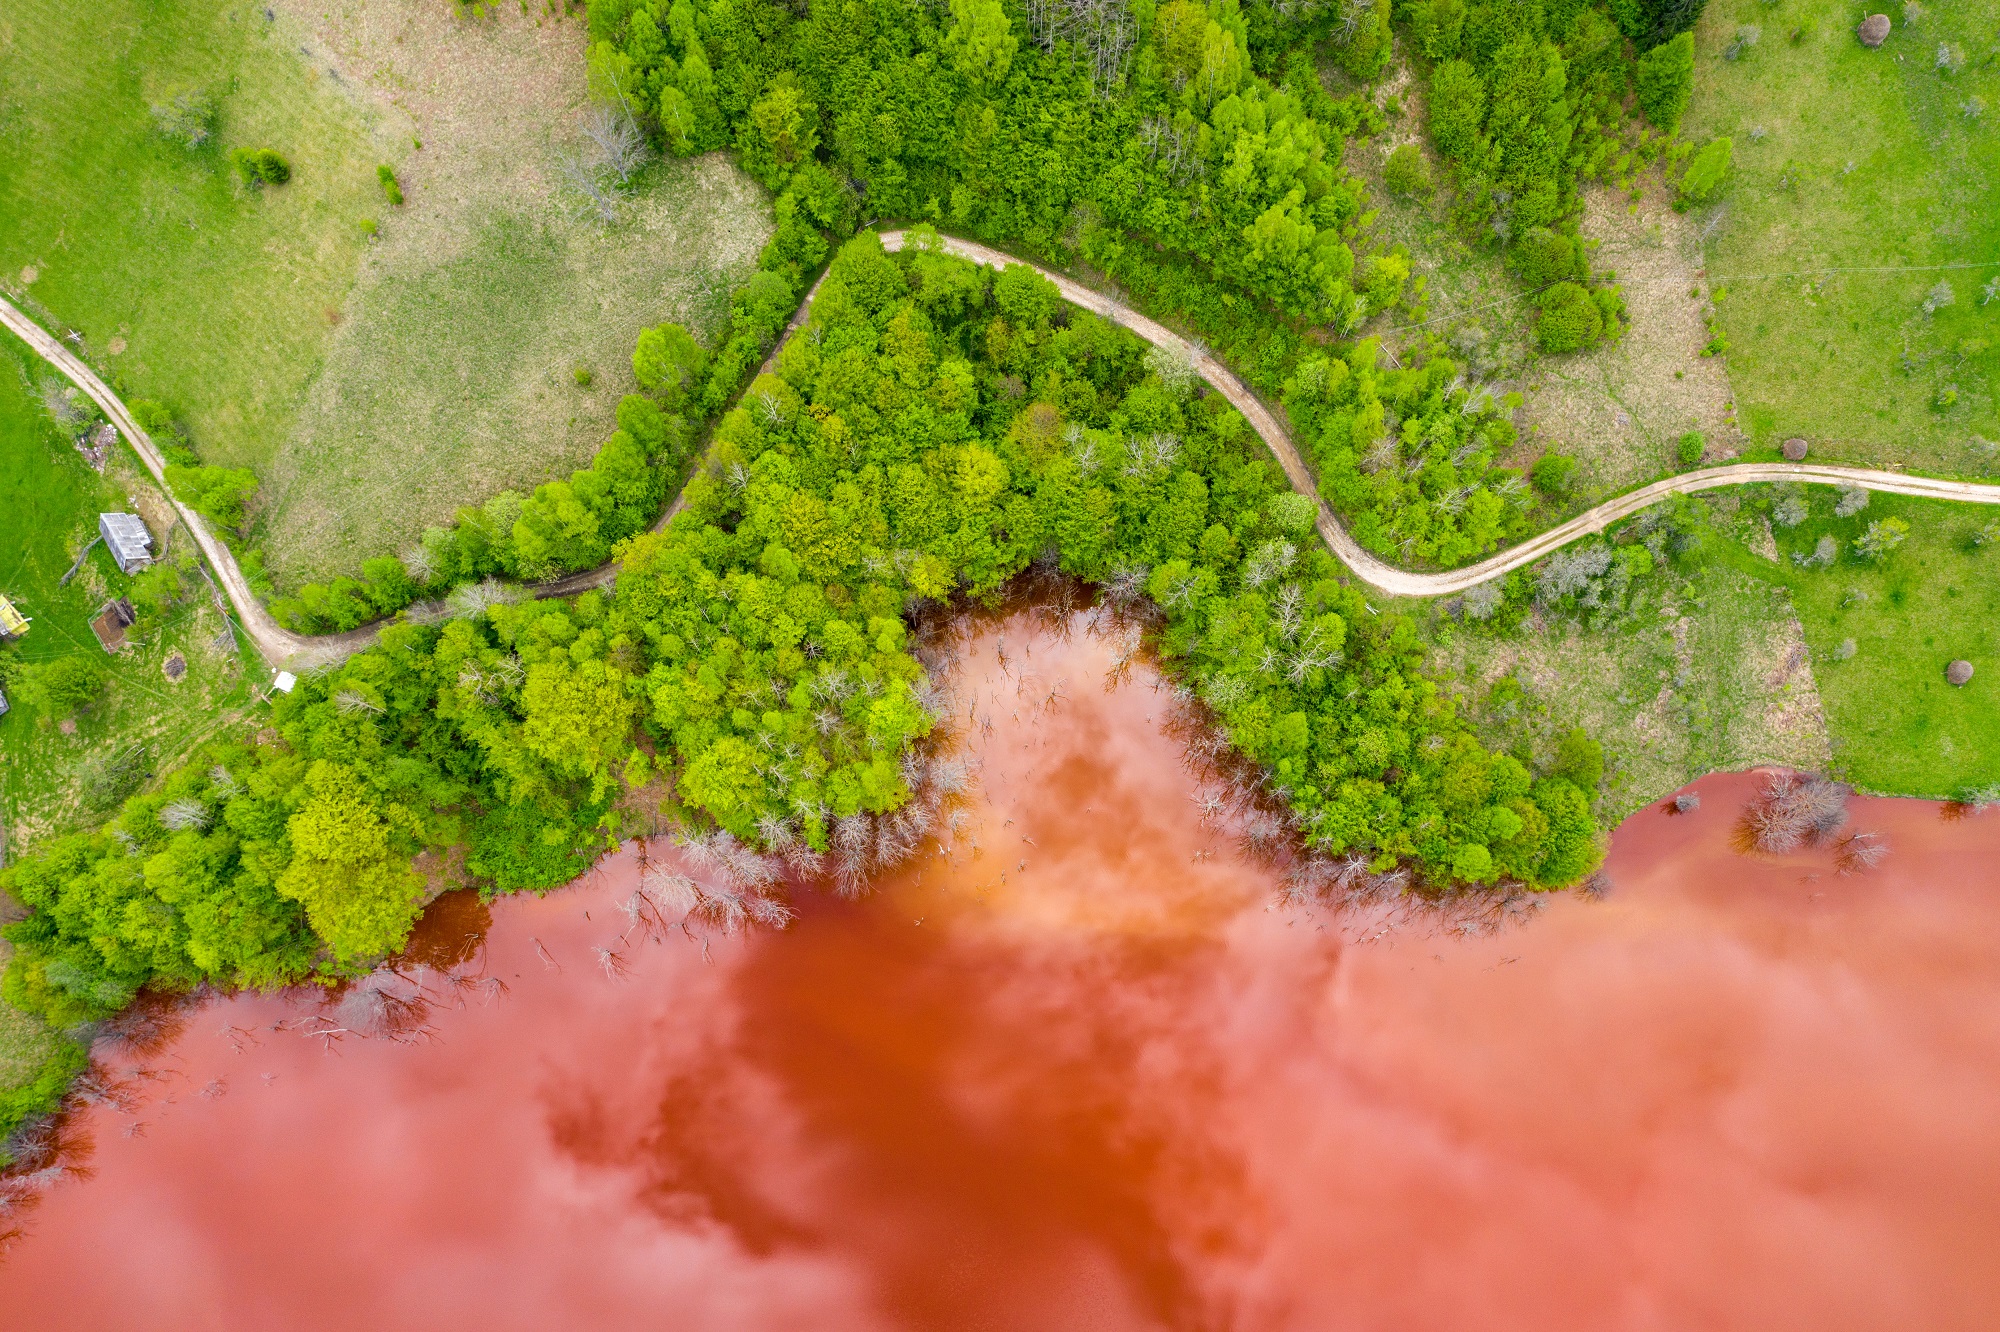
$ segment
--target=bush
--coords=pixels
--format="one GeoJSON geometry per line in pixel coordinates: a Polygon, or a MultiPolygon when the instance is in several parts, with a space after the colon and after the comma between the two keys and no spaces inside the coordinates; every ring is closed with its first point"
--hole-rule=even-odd
{"type": "Polygon", "coordinates": [[[241,536],[246,523],[246,507],[257,491],[257,479],[253,470],[202,466],[187,466],[170,463],[166,469],[166,479],[171,490],[181,501],[206,517],[222,531],[241,536]]]}
{"type": "Polygon", "coordinates": [[[1559,740],[1552,772],[1554,776],[1567,780],[1586,793],[1595,792],[1604,778],[1604,747],[1580,727],[1570,731],[1559,740]]]}
{"type": "Polygon", "coordinates": [[[1545,228],[1533,228],[1523,235],[1511,251],[1510,260],[1516,272],[1529,287],[1539,288],[1585,276],[1580,247],[1574,239],[1545,228]]]}
{"type": "Polygon", "coordinates": [[[1458,54],[1465,20],[1464,0],[1419,0],[1412,6],[1410,16],[1412,33],[1425,55],[1433,60],[1447,59],[1458,54]]]}
{"type": "Polygon", "coordinates": [[[1572,489],[1577,463],[1576,458],[1551,452],[1538,459],[1531,469],[1531,479],[1535,488],[1551,496],[1564,496],[1572,489]]]}
{"type": "Polygon", "coordinates": [[[1432,76],[1429,104],[1430,133],[1439,151],[1448,157],[1462,159],[1476,157],[1481,141],[1481,128],[1485,117],[1486,89],[1484,81],[1469,63],[1454,58],[1439,66],[1432,76]]]}
{"type": "MultiPolygon", "coordinates": [[[[59,1045],[48,1060],[27,1083],[0,1092],[0,1143],[8,1138],[26,1122],[57,1112],[73,1080],[88,1067],[90,1059],[87,1045],[66,1035],[58,1038],[59,1045]]],[[[12,1155],[0,1146],[0,1169],[12,1163],[12,1155]]]]}
{"type": "Polygon", "coordinates": [[[1403,144],[1392,151],[1385,164],[1384,173],[1385,185],[1391,194],[1406,198],[1429,194],[1433,187],[1428,165],[1420,149],[1415,144],[1403,144]]]}
{"type": "Polygon", "coordinates": [[[266,184],[279,185],[289,182],[291,171],[288,161],[272,149],[259,149],[237,148],[230,153],[230,160],[247,186],[254,189],[266,184]]]}
{"type": "Polygon", "coordinates": [[[1677,458],[1681,468],[1692,468],[1698,466],[1702,460],[1705,449],[1705,440],[1700,432],[1691,430],[1681,436],[1677,445],[1677,458]]]}
{"type": "Polygon", "coordinates": [[[1721,185],[1731,164],[1733,146],[1731,138],[1722,137],[1714,140],[1698,152],[1689,163],[1680,181],[1675,206],[1679,212],[1709,199],[1721,185]]]}
{"type": "Polygon", "coordinates": [[[197,88],[177,95],[166,103],[155,104],[150,108],[157,132],[191,150],[201,148],[212,136],[216,114],[215,100],[204,90],[197,88]]]}
{"type": "Polygon", "coordinates": [[[1854,542],[1854,549],[1857,554],[1874,563],[1883,563],[1906,538],[1910,530],[1909,522],[1899,517],[1890,517],[1869,524],[1863,535],[1854,542]]]}
{"type": "Polygon", "coordinates": [[[404,204],[404,196],[392,168],[386,164],[381,164],[377,170],[378,180],[388,201],[395,207],[404,204]]]}
{"type": "Polygon", "coordinates": [[[1343,69],[1356,78],[1364,81],[1373,79],[1390,57],[1392,40],[1390,0],[1346,0],[1346,7],[1357,14],[1358,21],[1351,34],[1338,46],[1336,59],[1343,69]]]}
{"type": "Polygon", "coordinates": [[[641,389],[662,394],[671,405],[677,403],[699,380],[709,357],[689,332],[678,324],[669,322],[640,332],[633,356],[633,371],[641,389]]]}
{"type": "Polygon", "coordinates": [[[1543,350],[1554,355],[1590,347],[1604,332],[1604,313],[1590,292],[1575,282],[1565,281],[1556,284],[1543,293],[1539,303],[1540,315],[1536,323],[1537,338],[1543,350]]]}
{"type": "Polygon", "coordinates": [[[33,666],[21,675],[18,686],[24,701],[54,718],[66,718],[85,708],[104,692],[109,683],[110,673],[103,663],[92,656],[80,653],[33,666]]]}
{"type": "Polygon", "coordinates": [[[1637,63],[1636,74],[1638,101],[1648,120],[1665,132],[1671,133],[1677,128],[1690,98],[1694,71],[1693,37],[1691,32],[1684,32],[1642,56],[1637,63]]]}

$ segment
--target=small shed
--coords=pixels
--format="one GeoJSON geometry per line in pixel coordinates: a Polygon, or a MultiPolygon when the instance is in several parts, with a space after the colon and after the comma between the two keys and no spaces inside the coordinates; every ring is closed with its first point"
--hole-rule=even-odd
{"type": "Polygon", "coordinates": [[[0,596],[0,642],[10,641],[24,636],[28,629],[30,621],[4,596],[0,596]]]}
{"type": "Polygon", "coordinates": [[[5,696],[4,691],[0,691],[0,716],[4,716],[10,709],[8,702],[5,696]]]}
{"type": "Polygon", "coordinates": [[[100,513],[100,533],[122,572],[131,575],[147,567],[152,561],[152,538],[143,520],[133,513],[100,513]]]}
{"type": "Polygon", "coordinates": [[[126,640],[126,630],[135,623],[136,615],[130,601],[121,597],[106,602],[90,625],[101,645],[107,653],[116,653],[122,649],[126,640]]]}
{"type": "Polygon", "coordinates": [[[294,688],[296,684],[296,676],[291,672],[282,670],[276,673],[272,685],[273,691],[289,694],[294,688]]]}

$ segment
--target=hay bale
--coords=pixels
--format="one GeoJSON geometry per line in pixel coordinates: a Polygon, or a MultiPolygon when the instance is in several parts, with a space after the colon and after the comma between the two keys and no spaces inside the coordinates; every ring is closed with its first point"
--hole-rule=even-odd
{"type": "Polygon", "coordinates": [[[1891,32],[1891,21],[1886,14],[1873,14],[1864,19],[1857,29],[1857,36],[1863,45],[1872,49],[1880,47],[1891,32]]]}
{"type": "Polygon", "coordinates": [[[1808,442],[1804,438],[1794,437],[1784,441],[1782,448],[1783,456],[1790,461],[1797,462],[1805,459],[1809,450],[1808,442]]]}
{"type": "Polygon", "coordinates": [[[1969,661],[1962,659],[1951,661],[1946,670],[1946,680],[1954,686],[1962,686],[1969,682],[1974,674],[1974,668],[1969,661]]]}

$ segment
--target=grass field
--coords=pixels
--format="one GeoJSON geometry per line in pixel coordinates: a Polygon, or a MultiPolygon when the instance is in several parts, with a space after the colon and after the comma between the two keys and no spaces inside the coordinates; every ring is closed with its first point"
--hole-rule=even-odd
{"type": "Polygon", "coordinates": [[[1709,244],[1707,282],[1725,292],[1719,311],[1743,426],[1761,446],[1803,434],[1824,460],[1898,464],[1943,473],[2000,472],[2000,456],[1977,440],[2000,441],[2000,298],[1981,304],[1988,283],[2000,278],[2000,0],[1959,0],[1911,7],[1885,6],[1897,23],[1884,47],[1870,51],[1853,34],[1863,10],[1811,0],[1710,0],[1697,31],[1697,84],[1683,133],[1698,140],[1728,134],[1735,144],[1735,173],[1720,198],[1721,219],[1709,244]],[[1722,58],[1746,24],[1760,29],[1759,39],[1732,61],[1722,58]],[[1952,299],[1926,315],[1923,304],[1942,282],[1952,299]],[[1955,386],[1957,400],[1945,406],[1940,394],[1955,386]]]}
{"type": "Polygon", "coordinates": [[[205,461],[257,469],[265,502],[256,532],[282,585],[356,569],[362,559],[407,545],[428,525],[507,486],[525,488],[583,465],[612,429],[637,330],[667,318],[714,325],[769,230],[762,192],[720,158],[650,167],[609,228],[581,221],[557,183],[556,156],[576,146],[586,95],[582,20],[374,0],[248,4],[225,0],[25,0],[0,12],[0,285],[55,330],[83,334],[80,350],[130,396],[160,398],[183,416],[205,461]],[[220,99],[215,142],[193,153],[156,133],[150,107],[196,87],[220,99]],[[253,193],[236,182],[225,153],[237,145],[274,146],[292,160],[292,182],[253,193]],[[397,171],[407,203],[392,208],[375,178],[378,163],[397,171]]]}
{"type": "MultiPolygon", "coordinates": [[[[83,778],[92,765],[139,748],[143,771],[161,769],[215,731],[249,699],[245,672],[231,639],[220,639],[225,624],[204,593],[169,611],[161,623],[140,622],[123,652],[107,658],[88,626],[100,607],[128,583],[100,544],[68,586],[57,585],[79,549],[96,533],[96,514],[111,507],[131,511],[133,495],[158,540],[167,529],[165,505],[128,453],[116,453],[103,478],[53,428],[29,386],[38,366],[23,349],[12,347],[0,355],[0,512],[8,516],[0,546],[0,589],[33,621],[25,638],[2,651],[16,663],[38,664],[76,653],[106,662],[113,671],[108,694],[89,707],[68,734],[10,690],[11,711],[0,719],[0,824],[10,859],[48,837],[92,822],[102,813],[89,807],[83,778]],[[168,681],[162,667],[176,651],[188,665],[180,681],[168,681]]],[[[176,546],[188,540],[183,530],[172,539],[176,546]]]]}
{"type": "Polygon", "coordinates": [[[1864,512],[1845,519],[1834,517],[1835,491],[1809,487],[1810,518],[1792,529],[1776,528],[1777,561],[1764,561],[1740,549],[1726,552],[1733,568],[1787,590],[1803,624],[1833,741],[1836,769],[1868,790],[1940,798],[1956,797],[1966,786],[2000,783],[2000,541],[1974,546],[1973,533],[2000,520],[1995,508],[1876,495],[1864,512]],[[1879,567],[1852,558],[1852,540],[1872,521],[1899,516],[1911,525],[1907,540],[1879,567]],[[1791,556],[1810,554],[1823,534],[1839,541],[1840,557],[1827,568],[1800,568],[1791,556]],[[1946,683],[1945,668],[1954,658],[1971,661],[1976,675],[1962,688],[1946,683]],[[1843,656],[1843,643],[1852,640],[1852,656],[1843,656]]]}
{"type": "Polygon", "coordinates": [[[51,328],[85,335],[79,351],[134,396],[167,400],[186,416],[205,458],[228,465],[265,465],[319,365],[333,317],[348,291],[364,240],[358,222],[380,200],[373,170],[384,149],[371,138],[368,111],[297,56],[297,44],[257,6],[211,0],[12,0],[0,14],[0,281],[51,328]],[[156,134],[149,107],[200,87],[218,98],[217,133],[209,145],[193,152],[156,134]],[[291,183],[255,192],[244,189],[225,159],[230,147],[271,146],[291,159],[291,183]]]}

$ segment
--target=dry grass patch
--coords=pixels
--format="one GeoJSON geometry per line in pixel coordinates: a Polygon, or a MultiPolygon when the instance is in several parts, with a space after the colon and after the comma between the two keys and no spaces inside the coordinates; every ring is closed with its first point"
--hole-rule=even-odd
{"type": "Polygon", "coordinates": [[[1698,583],[1683,584],[1618,630],[1587,632],[1570,624],[1530,623],[1518,637],[1500,640],[1464,634],[1452,636],[1436,650],[1435,664],[1458,675],[1470,695],[1484,741],[1507,750],[1525,742],[1538,752],[1552,751],[1556,735],[1578,725],[1605,746],[1609,776],[1601,810],[1608,825],[1706,773],[1770,764],[1823,769],[1832,754],[1813,669],[1798,619],[1783,592],[1742,574],[1706,569],[1698,583]],[[1494,684],[1508,676],[1520,681],[1526,698],[1496,707],[1489,701],[1494,684]]]}
{"type": "Polygon", "coordinates": [[[333,334],[324,368],[268,476],[265,540],[272,570],[287,585],[355,569],[361,560],[406,546],[458,508],[505,488],[526,489],[585,464],[615,425],[615,403],[634,387],[628,358],[640,328],[671,318],[705,331],[725,319],[727,291],[751,269],[769,228],[762,192],[720,157],[651,165],[609,228],[580,217],[559,181],[557,156],[576,147],[586,99],[584,31],[580,22],[506,15],[472,21],[445,5],[411,7],[386,0],[358,0],[325,10],[304,0],[277,1],[314,29],[313,58],[412,128],[396,170],[408,203],[375,210],[381,227],[333,334]]]}
{"type": "Polygon", "coordinates": [[[1530,457],[1545,450],[1571,454],[1579,459],[1580,483],[1575,496],[1580,507],[1674,470],[1676,441],[1688,430],[1700,430],[1707,439],[1711,460],[1739,452],[1745,442],[1735,426],[1729,378],[1721,359],[1699,355],[1708,341],[1699,226],[1688,216],[1674,212],[1658,182],[1647,182],[1637,213],[1628,212],[1628,196],[1606,187],[1586,187],[1582,234],[1599,242],[1592,266],[1616,273],[1632,322],[1622,338],[1583,353],[1539,359],[1527,375],[1524,444],[1530,457]]]}

